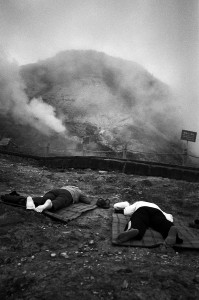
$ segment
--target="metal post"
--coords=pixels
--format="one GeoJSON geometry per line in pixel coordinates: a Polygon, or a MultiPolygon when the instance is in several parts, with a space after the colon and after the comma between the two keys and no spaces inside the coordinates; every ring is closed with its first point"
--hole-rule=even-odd
{"type": "Polygon", "coordinates": [[[86,154],[86,152],[87,148],[85,143],[83,143],[82,146],[82,153],[84,157],[86,154]]]}
{"type": "Polygon", "coordinates": [[[46,149],[46,156],[49,156],[50,144],[51,143],[48,143],[46,149]]]}
{"type": "Polygon", "coordinates": [[[126,159],[127,157],[127,144],[125,144],[123,148],[123,159],[126,159]]]}
{"type": "Polygon", "coordinates": [[[187,142],[187,147],[186,160],[186,164],[190,163],[189,162],[189,158],[188,154],[189,156],[188,151],[188,139],[187,142]]]}
{"type": "Polygon", "coordinates": [[[187,163],[188,159],[188,140],[187,143],[187,147],[184,149],[183,154],[183,165],[184,167],[187,163]]]}

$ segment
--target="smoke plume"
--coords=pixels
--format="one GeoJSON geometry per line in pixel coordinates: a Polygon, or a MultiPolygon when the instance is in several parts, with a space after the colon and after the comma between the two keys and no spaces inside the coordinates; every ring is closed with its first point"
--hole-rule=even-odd
{"type": "Polygon", "coordinates": [[[56,115],[55,108],[48,104],[43,102],[41,97],[29,100],[26,94],[25,89],[25,85],[19,73],[19,69],[18,65],[14,62],[9,61],[5,53],[0,53],[0,115],[9,115],[13,117],[16,122],[29,125],[35,128],[44,134],[49,135],[54,132],[59,133],[65,133],[66,129],[62,122],[56,115]]]}

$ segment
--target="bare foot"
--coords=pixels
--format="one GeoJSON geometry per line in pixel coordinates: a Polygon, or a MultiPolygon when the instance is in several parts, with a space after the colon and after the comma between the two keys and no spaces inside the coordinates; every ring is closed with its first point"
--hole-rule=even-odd
{"type": "Polygon", "coordinates": [[[34,210],[37,212],[42,213],[44,209],[44,205],[39,205],[41,206],[37,206],[34,210]]]}
{"type": "Polygon", "coordinates": [[[42,205],[37,206],[35,209],[35,211],[41,213],[45,210],[47,210],[51,208],[52,208],[52,202],[49,198],[47,201],[46,199],[46,202],[42,205]]]}
{"type": "Polygon", "coordinates": [[[135,237],[139,234],[139,230],[137,229],[131,229],[128,231],[123,232],[118,235],[117,240],[120,243],[122,243],[134,238],[135,237]]]}

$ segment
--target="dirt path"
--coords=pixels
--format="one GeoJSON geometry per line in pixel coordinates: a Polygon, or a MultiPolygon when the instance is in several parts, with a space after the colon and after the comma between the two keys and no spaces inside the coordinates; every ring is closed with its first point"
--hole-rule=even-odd
{"type": "MultiPolygon", "coordinates": [[[[0,204],[0,294],[0,299],[25,299],[29,300],[38,299],[89,299],[144,299],[199,299],[199,259],[198,252],[190,251],[162,253],[159,248],[136,248],[113,246],[111,242],[111,223],[112,209],[97,209],[88,212],[67,224],[57,222],[42,214],[0,204]]],[[[198,209],[199,184],[160,178],[127,175],[115,172],[106,172],[87,170],[67,170],[63,172],[42,168],[18,158],[17,159],[0,156],[0,181],[1,195],[15,190],[23,195],[39,195],[56,186],[60,187],[65,184],[77,185],[94,199],[101,197],[110,199],[112,205],[119,201],[127,200],[131,202],[138,200],[152,201],[161,206],[162,209],[175,215],[179,215],[184,218],[185,222],[189,222],[198,209]]]]}

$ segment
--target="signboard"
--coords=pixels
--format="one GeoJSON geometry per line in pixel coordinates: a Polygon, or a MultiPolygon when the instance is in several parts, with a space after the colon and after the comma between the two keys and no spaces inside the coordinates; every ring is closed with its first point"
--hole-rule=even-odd
{"type": "Polygon", "coordinates": [[[190,142],[195,142],[196,140],[197,132],[188,131],[186,130],[182,130],[181,139],[183,140],[192,141],[190,142]]]}

